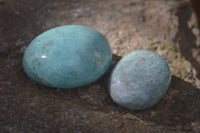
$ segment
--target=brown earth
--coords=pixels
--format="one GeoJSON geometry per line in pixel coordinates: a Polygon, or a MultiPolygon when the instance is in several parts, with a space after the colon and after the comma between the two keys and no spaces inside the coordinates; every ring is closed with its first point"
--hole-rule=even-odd
{"type": "Polygon", "coordinates": [[[128,133],[157,132],[164,133],[191,132],[200,133],[200,38],[198,26],[198,20],[200,23],[200,17],[199,9],[200,5],[198,0],[191,1],[185,0],[88,0],[28,0],[0,0],[0,95],[0,132],[22,133],[33,132],[51,132],[70,133],[74,132],[83,133],[113,133],[128,133]],[[120,107],[112,102],[107,89],[107,81],[111,68],[108,71],[101,79],[90,85],[80,88],[65,90],[54,89],[37,84],[28,78],[24,72],[22,66],[22,59],[25,48],[37,35],[46,30],[54,27],[69,24],[79,24],[91,27],[101,32],[108,40],[113,52],[112,68],[119,59],[133,50],[144,49],[150,50],[155,52],[162,56],[169,64],[172,74],[172,81],[169,90],[162,100],[156,105],[149,109],[142,111],[133,111],[120,107]],[[192,2],[195,11],[198,17],[197,18],[192,8],[192,2]]]}

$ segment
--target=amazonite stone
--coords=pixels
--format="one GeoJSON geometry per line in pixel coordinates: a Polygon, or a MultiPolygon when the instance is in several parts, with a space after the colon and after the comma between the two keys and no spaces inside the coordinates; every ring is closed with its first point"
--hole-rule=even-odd
{"type": "Polygon", "coordinates": [[[171,78],[170,70],[167,63],[166,62],[163,58],[156,54],[152,52],[144,50],[139,50],[131,53],[122,58],[120,61],[113,70],[110,77],[109,90],[111,97],[115,103],[116,103],[127,108],[134,110],[143,110],[152,106],[158,102],[164,95],[168,88],[170,84],[171,78]]]}
{"type": "Polygon", "coordinates": [[[91,28],[85,26],[77,25],[68,25],[66,26],[62,26],[51,29],[41,34],[32,41],[27,48],[24,55],[23,60],[23,67],[26,73],[30,78],[39,83],[48,86],[58,88],[72,88],[79,87],[90,84],[95,81],[99,78],[105,73],[109,66],[111,62],[112,54],[109,44],[105,37],[97,31],[91,28]]]}

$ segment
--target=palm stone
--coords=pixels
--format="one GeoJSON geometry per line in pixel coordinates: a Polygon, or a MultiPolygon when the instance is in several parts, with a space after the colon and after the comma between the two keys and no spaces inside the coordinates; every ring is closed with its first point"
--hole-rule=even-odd
{"type": "Polygon", "coordinates": [[[109,44],[105,37],[97,31],[91,28],[85,26],[77,25],[68,25],[66,26],[62,26],[51,29],[41,34],[32,41],[27,48],[24,55],[23,60],[23,67],[26,73],[30,78],[39,83],[48,86],[58,88],[72,88],[79,87],[90,84],[95,81],[99,78],[105,73],[109,66],[111,62],[112,54],[109,44]]]}
{"type": "Polygon", "coordinates": [[[152,106],[155,104],[163,97],[169,86],[171,79],[170,69],[169,69],[168,65],[164,59],[158,55],[152,52],[144,50],[139,50],[131,53],[122,58],[118,64],[115,67],[112,72],[110,77],[109,88],[110,95],[114,102],[120,105],[133,110],[143,110],[152,106]]]}

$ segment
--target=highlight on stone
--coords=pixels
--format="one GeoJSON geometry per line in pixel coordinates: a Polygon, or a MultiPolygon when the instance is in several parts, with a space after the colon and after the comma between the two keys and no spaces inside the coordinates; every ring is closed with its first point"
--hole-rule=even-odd
{"type": "Polygon", "coordinates": [[[166,61],[160,56],[155,53],[149,51],[143,50],[139,50],[131,53],[122,58],[120,61],[115,67],[112,72],[110,76],[109,85],[109,91],[110,95],[114,102],[124,107],[128,108],[132,110],[143,110],[152,106],[159,102],[159,101],[164,95],[168,88],[170,84],[171,78],[170,70],[166,61]]]}
{"type": "Polygon", "coordinates": [[[72,88],[79,87],[90,84],[95,81],[103,75],[106,71],[111,63],[112,55],[111,49],[107,40],[102,34],[95,30],[91,28],[86,26],[76,25],[65,25],[67,26],[62,26],[51,29],[41,34],[32,41],[27,48],[24,55],[23,60],[23,67],[26,73],[30,78],[39,83],[48,86],[58,88],[72,88]]]}

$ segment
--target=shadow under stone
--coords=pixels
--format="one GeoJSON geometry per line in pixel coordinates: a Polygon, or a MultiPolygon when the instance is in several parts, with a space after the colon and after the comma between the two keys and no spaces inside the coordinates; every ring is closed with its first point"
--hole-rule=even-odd
{"type": "Polygon", "coordinates": [[[106,91],[108,87],[109,77],[112,71],[115,66],[120,60],[122,57],[114,54],[112,56],[112,61],[110,66],[106,73],[97,81],[97,85],[98,83],[101,87],[106,88],[106,91]]]}
{"type": "Polygon", "coordinates": [[[193,122],[200,122],[200,105],[199,107],[200,99],[200,90],[192,84],[181,79],[175,76],[172,76],[172,79],[170,87],[167,92],[163,99],[157,104],[151,108],[137,113],[136,115],[142,119],[146,121],[149,121],[156,124],[157,125],[169,126],[173,127],[180,126],[189,125],[193,122]],[[152,112],[155,112],[155,115],[152,115],[152,112]]]}

